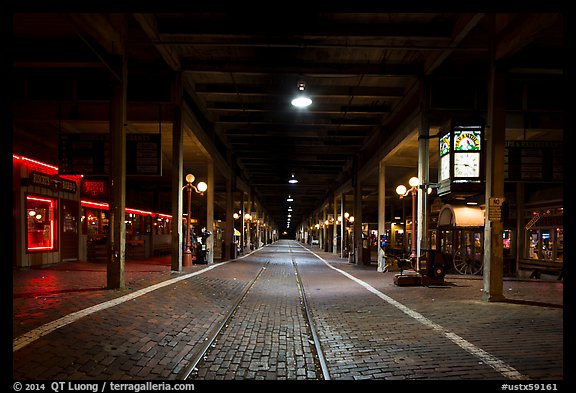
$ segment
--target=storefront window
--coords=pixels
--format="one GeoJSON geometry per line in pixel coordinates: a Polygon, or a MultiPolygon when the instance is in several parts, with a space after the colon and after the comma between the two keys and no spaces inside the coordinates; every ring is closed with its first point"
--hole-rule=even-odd
{"type": "Polygon", "coordinates": [[[503,256],[505,257],[509,257],[514,255],[513,242],[513,234],[512,230],[503,230],[503,256]]]}
{"type": "Polygon", "coordinates": [[[141,226],[142,218],[139,214],[129,213],[125,215],[126,235],[127,239],[137,239],[141,232],[141,226]]]}
{"type": "Polygon", "coordinates": [[[57,248],[56,235],[57,231],[56,218],[55,214],[56,210],[56,199],[39,196],[29,195],[26,198],[27,224],[27,248],[28,252],[54,250],[57,248]]]}
{"type": "Polygon", "coordinates": [[[540,248],[538,247],[539,241],[539,231],[537,230],[529,230],[528,233],[528,258],[533,259],[539,259],[538,249],[540,248]]]}
{"type": "Polygon", "coordinates": [[[553,252],[553,242],[554,244],[553,237],[554,237],[551,229],[542,229],[540,232],[541,238],[540,255],[541,259],[552,260],[553,252]]]}
{"type": "Polygon", "coordinates": [[[551,262],[563,262],[563,207],[557,208],[548,208],[529,211],[526,217],[526,226],[532,226],[526,232],[526,242],[525,257],[530,259],[551,262]]]}
{"type": "Polygon", "coordinates": [[[155,234],[159,235],[164,234],[170,234],[171,232],[171,219],[160,215],[159,214],[154,223],[155,233],[155,234]]]}
{"type": "Polygon", "coordinates": [[[556,261],[563,261],[563,229],[561,228],[556,228],[556,257],[556,261]]]}
{"type": "Polygon", "coordinates": [[[103,210],[87,208],[84,208],[84,213],[82,217],[82,223],[83,233],[87,234],[88,241],[101,241],[105,242],[108,232],[109,220],[107,216],[107,212],[103,210]]]}
{"type": "Polygon", "coordinates": [[[563,230],[560,228],[539,228],[537,229],[530,229],[528,232],[528,258],[547,261],[563,261],[563,230]]]}

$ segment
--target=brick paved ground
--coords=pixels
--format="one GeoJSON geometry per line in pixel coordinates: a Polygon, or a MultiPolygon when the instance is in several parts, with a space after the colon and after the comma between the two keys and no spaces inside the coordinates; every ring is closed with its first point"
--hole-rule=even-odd
{"type": "MultiPolygon", "coordinates": [[[[318,369],[313,360],[306,322],[301,310],[292,261],[296,261],[319,332],[319,337],[333,380],[371,379],[413,379],[433,380],[456,379],[507,379],[502,373],[503,367],[509,366],[527,378],[542,380],[560,380],[564,378],[563,327],[563,281],[506,280],[503,287],[507,302],[485,302],[481,300],[482,280],[448,275],[445,286],[427,287],[399,287],[393,284],[394,273],[378,273],[375,266],[356,266],[330,254],[311,249],[340,271],[332,269],[297,243],[277,242],[243,259],[221,264],[210,270],[155,290],[132,300],[93,313],[37,339],[13,354],[13,378],[17,380],[118,379],[173,380],[190,359],[192,350],[205,340],[206,333],[218,324],[265,263],[269,263],[239,309],[194,376],[198,379],[307,379],[316,377],[318,369]],[[385,300],[343,275],[341,271],[359,278],[389,298],[385,300]],[[490,356],[481,358],[483,350],[490,356]]],[[[118,291],[105,290],[105,266],[82,262],[60,265],[51,268],[14,271],[13,324],[14,337],[75,311],[130,293],[148,286],[205,269],[206,265],[193,266],[181,273],[170,272],[169,259],[127,263],[127,289],[118,291]]]]}
{"type": "MultiPolygon", "coordinates": [[[[327,272],[319,258],[303,257],[301,269],[320,332],[327,358],[337,359],[336,363],[328,365],[335,378],[352,379],[376,378],[403,379],[499,379],[505,378],[485,362],[456,345],[447,338],[372,294],[358,284],[350,284],[350,280],[338,272],[327,272]]],[[[510,302],[487,303],[481,300],[482,280],[451,276],[446,279],[446,286],[417,287],[399,287],[393,284],[393,273],[375,273],[372,267],[361,268],[342,261],[330,254],[316,253],[339,269],[352,274],[431,321],[500,359],[531,379],[563,379],[563,317],[562,300],[563,284],[558,282],[539,282],[505,281],[504,294],[510,296],[510,302]]]]}
{"type": "Polygon", "coordinates": [[[199,365],[199,370],[192,379],[277,379],[284,380],[317,379],[318,375],[310,343],[312,338],[309,334],[306,318],[303,312],[294,268],[288,252],[276,253],[270,251],[276,247],[268,247],[263,254],[269,262],[264,271],[246,297],[223,333],[210,351],[205,361],[199,365]]]}

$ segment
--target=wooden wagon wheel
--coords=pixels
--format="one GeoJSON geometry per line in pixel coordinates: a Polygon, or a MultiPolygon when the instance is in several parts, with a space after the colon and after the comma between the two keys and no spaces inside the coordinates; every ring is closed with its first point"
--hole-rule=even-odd
{"type": "Polygon", "coordinates": [[[481,273],[483,266],[482,261],[470,257],[461,246],[455,253],[453,257],[453,265],[455,269],[458,273],[463,275],[466,274],[473,275],[477,275],[481,273]]]}

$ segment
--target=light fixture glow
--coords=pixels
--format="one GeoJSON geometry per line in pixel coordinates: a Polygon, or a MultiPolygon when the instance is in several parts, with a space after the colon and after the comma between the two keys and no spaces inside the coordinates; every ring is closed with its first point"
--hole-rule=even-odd
{"type": "Polygon", "coordinates": [[[407,190],[405,186],[403,185],[399,185],[396,189],[397,194],[399,195],[403,195],[405,194],[407,190]]]}
{"type": "Polygon", "coordinates": [[[305,96],[302,95],[295,98],[291,101],[291,104],[296,107],[302,108],[311,105],[312,101],[309,97],[305,96]]]}
{"type": "Polygon", "coordinates": [[[419,179],[417,177],[413,177],[409,179],[409,185],[412,187],[417,187],[420,183],[419,179]]]}
{"type": "Polygon", "coordinates": [[[298,183],[298,181],[295,177],[294,172],[293,174],[292,172],[291,177],[288,182],[292,184],[294,184],[298,183]]]}
{"type": "Polygon", "coordinates": [[[207,189],[207,184],[204,182],[199,182],[197,187],[200,192],[205,192],[207,189]]]}
{"type": "Polygon", "coordinates": [[[287,199],[288,202],[291,202],[295,200],[289,195],[287,199]]]}
{"type": "Polygon", "coordinates": [[[300,108],[309,106],[312,102],[312,100],[303,93],[305,88],[305,82],[303,81],[299,81],[297,85],[299,93],[298,96],[291,101],[292,105],[300,108]]]}

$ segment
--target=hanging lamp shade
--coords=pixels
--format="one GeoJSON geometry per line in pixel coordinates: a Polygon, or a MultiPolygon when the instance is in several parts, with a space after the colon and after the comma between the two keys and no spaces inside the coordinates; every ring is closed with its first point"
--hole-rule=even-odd
{"type": "Polygon", "coordinates": [[[305,87],[305,82],[303,81],[299,81],[297,85],[298,91],[297,96],[291,101],[292,105],[296,107],[301,108],[309,106],[312,102],[312,100],[304,93],[305,87]]]}

